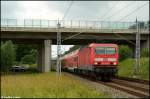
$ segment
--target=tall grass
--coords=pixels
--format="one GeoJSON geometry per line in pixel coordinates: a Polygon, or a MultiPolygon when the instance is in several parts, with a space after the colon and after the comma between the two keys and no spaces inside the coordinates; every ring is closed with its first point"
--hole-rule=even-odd
{"type": "Polygon", "coordinates": [[[84,84],[79,80],[75,79],[65,75],[62,73],[61,77],[57,78],[55,72],[49,72],[51,73],[46,73],[40,74],[42,73],[25,74],[7,75],[3,75],[1,78],[1,96],[11,96],[15,97],[32,98],[38,97],[39,98],[106,98],[104,97],[108,98],[111,97],[111,96],[101,92],[97,92],[96,90],[89,87],[84,84]]]}
{"type": "MultiPolygon", "coordinates": [[[[118,67],[119,69],[118,74],[119,76],[132,77],[134,76],[134,72],[135,60],[131,58],[125,60],[121,62],[120,62],[118,67]]],[[[139,72],[137,74],[137,78],[142,79],[150,80],[149,79],[149,58],[147,57],[148,58],[144,57],[146,58],[141,58],[140,63],[139,72]]]]}

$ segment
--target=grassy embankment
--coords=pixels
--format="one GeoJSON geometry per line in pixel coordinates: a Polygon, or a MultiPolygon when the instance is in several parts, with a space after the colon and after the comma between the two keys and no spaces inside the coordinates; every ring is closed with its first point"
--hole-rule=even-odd
{"type": "MultiPolygon", "coordinates": [[[[127,59],[121,62],[120,62],[118,67],[119,67],[118,75],[121,76],[129,77],[133,77],[134,73],[134,68],[135,60],[130,58],[131,59],[127,59]]],[[[140,63],[140,69],[139,67],[140,71],[137,76],[137,78],[142,79],[149,80],[149,58],[147,57],[143,58],[141,58],[140,63]]]]}
{"type": "Polygon", "coordinates": [[[67,76],[62,73],[62,75],[58,83],[58,79],[55,72],[52,72],[48,73],[39,73],[25,74],[7,75],[3,75],[1,78],[1,97],[7,96],[20,97],[30,97],[35,98],[33,97],[48,98],[57,98],[55,97],[68,98],[74,97],[81,98],[94,98],[98,97],[101,98],[108,97],[106,98],[112,97],[106,93],[98,92],[94,89],[91,89],[91,88],[85,85],[79,80],[74,79],[67,76]]]}

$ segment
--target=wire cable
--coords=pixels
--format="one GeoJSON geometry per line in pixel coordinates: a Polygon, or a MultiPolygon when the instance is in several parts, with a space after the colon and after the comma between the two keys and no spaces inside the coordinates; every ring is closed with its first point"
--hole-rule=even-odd
{"type": "Polygon", "coordinates": [[[67,37],[63,40],[62,41],[62,42],[66,40],[71,39],[76,36],[80,35],[82,32],[75,34],[71,36],[67,37]]]}
{"type": "MultiPolygon", "coordinates": [[[[112,33],[115,35],[125,40],[130,43],[130,44],[135,45],[135,43],[129,40],[126,40],[128,39],[116,33],[112,33]]],[[[99,36],[93,35],[87,35],[90,36],[92,38],[97,39],[95,40],[99,40],[99,36]]]]}
{"type": "Polygon", "coordinates": [[[116,33],[114,33],[115,35],[121,38],[134,45],[135,45],[135,43],[129,40],[126,40],[128,39],[116,33]]]}
{"type": "Polygon", "coordinates": [[[65,12],[63,18],[62,16],[62,20],[64,20],[68,13],[73,3],[73,1],[71,1],[66,11],[65,12]]]}
{"type": "Polygon", "coordinates": [[[116,15],[118,15],[118,13],[123,12],[121,11],[131,6],[134,1],[133,2],[127,5],[121,9],[119,10],[115,13],[114,13],[110,16],[105,18],[105,19],[103,20],[108,19],[116,15]]]}
{"type": "MultiPolygon", "coordinates": [[[[117,21],[120,21],[124,19],[134,13],[136,13],[134,12],[142,8],[147,4],[149,3],[144,3],[144,4],[137,8],[135,10],[128,14],[124,17],[117,21]]],[[[126,40],[128,39],[118,34],[113,33],[115,34],[115,35],[122,38],[132,44],[134,45],[136,44],[132,42],[128,40],[126,40]]]]}
{"type": "Polygon", "coordinates": [[[137,11],[138,10],[142,8],[147,4],[150,4],[148,3],[144,3],[144,4],[134,10],[130,13],[125,16],[119,20],[117,21],[120,21],[131,15],[137,11]]]}
{"type": "MultiPolygon", "coordinates": [[[[121,37],[123,39],[134,45],[136,44],[129,40],[127,40],[128,39],[118,34],[116,34],[114,33],[116,36],[121,37]]],[[[67,39],[70,39],[82,33],[78,33],[74,35],[67,38],[62,41],[67,40],[67,39]]],[[[146,3],[133,11],[132,11],[132,15],[136,10],[138,10],[143,7],[143,6],[147,4],[146,2],[146,3]]],[[[130,13],[124,17],[120,19],[126,18],[128,16],[131,15],[131,13],[130,13]]],[[[112,8],[114,8],[116,5],[113,6],[112,8]]],[[[119,10],[120,11],[123,9],[119,10]]],[[[124,8],[123,8],[124,9],[124,8]]],[[[109,11],[110,12],[110,11],[109,11]]]]}
{"type": "Polygon", "coordinates": [[[110,10],[105,13],[102,17],[98,18],[99,19],[103,19],[103,17],[105,17],[112,9],[116,7],[119,2],[119,0],[114,6],[110,8],[110,10]]]}

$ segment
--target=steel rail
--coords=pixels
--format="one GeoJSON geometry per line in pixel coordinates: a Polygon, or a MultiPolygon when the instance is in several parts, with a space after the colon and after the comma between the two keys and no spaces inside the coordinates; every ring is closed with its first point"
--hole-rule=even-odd
{"type": "MultiPolygon", "coordinates": [[[[71,72],[70,73],[78,76],[85,79],[99,83],[113,88],[117,89],[121,91],[123,91],[138,97],[143,98],[149,98],[149,89],[140,88],[135,86],[134,87],[128,84],[123,83],[119,82],[113,82],[113,79],[112,82],[104,82],[97,79],[93,77],[91,77],[88,75],[78,74],[71,72]]],[[[139,82],[134,81],[131,83],[135,83],[133,82],[137,83],[139,82]]],[[[145,84],[144,82],[143,84],[145,84]]]]}

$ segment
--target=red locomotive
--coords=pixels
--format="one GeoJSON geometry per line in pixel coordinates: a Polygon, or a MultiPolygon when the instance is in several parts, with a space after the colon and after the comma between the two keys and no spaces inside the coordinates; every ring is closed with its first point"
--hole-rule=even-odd
{"type": "Polygon", "coordinates": [[[74,51],[68,54],[63,57],[62,56],[63,64],[63,69],[69,69],[74,71],[75,72],[83,73],[87,73],[91,75],[95,75],[97,77],[101,77],[103,79],[108,79],[108,80],[113,77],[114,77],[117,72],[118,58],[118,46],[115,44],[102,44],[92,43],[91,45],[85,46],[74,51]]]}

